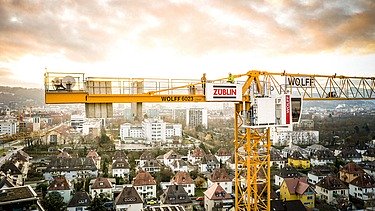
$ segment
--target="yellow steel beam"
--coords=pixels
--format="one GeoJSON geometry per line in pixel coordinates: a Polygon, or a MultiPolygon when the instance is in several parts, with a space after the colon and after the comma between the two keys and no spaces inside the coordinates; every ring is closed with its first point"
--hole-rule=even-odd
{"type": "Polygon", "coordinates": [[[61,104],[80,103],[84,103],[86,102],[87,92],[63,92],[58,91],[54,92],[45,92],[45,103],[48,104],[61,104]]]}

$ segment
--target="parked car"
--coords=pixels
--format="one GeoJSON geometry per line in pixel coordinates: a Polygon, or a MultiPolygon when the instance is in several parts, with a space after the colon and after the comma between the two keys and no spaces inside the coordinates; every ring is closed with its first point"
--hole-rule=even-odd
{"type": "Polygon", "coordinates": [[[152,199],[147,201],[147,205],[152,205],[157,204],[157,201],[156,201],[152,199]]]}

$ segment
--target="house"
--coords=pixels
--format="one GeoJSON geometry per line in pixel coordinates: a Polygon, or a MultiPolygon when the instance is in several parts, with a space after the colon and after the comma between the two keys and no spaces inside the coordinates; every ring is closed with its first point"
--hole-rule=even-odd
{"type": "Polygon", "coordinates": [[[310,160],[308,158],[304,157],[300,151],[294,151],[288,158],[288,163],[289,165],[294,167],[297,168],[307,169],[310,168],[310,160]]]}
{"type": "Polygon", "coordinates": [[[214,155],[210,154],[206,154],[202,159],[201,163],[199,164],[199,168],[200,172],[204,173],[207,172],[212,172],[214,169],[219,168],[220,168],[220,164],[214,155]]]}
{"type": "Polygon", "coordinates": [[[280,199],[283,200],[287,201],[294,200],[301,200],[305,207],[310,208],[314,208],[315,198],[315,193],[312,187],[307,183],[306,178],[285,178],[280,188],[280,199]]]}
{"type": "Polygon", "coordinates": [[[47,132],[46,134],[43,142],[47,145],[58,145],[67,144],[71,142],[72,142],[72,138],[69,134],[69,129],[66,127],[62,126],[60,127],[55,129],[47,132]]]}
{"type": "Polygon", "coordinates": [[[129,179],[130,167],[131,166],[129,164],[125,158],[117,158],[112,164],[112,176],[115,177],[121,177],[127,179],[129,179]]]}
{"type": "Polygon", "coordinates": [[[161,204],[166,205],[179,205],[185,208],[183,209],[187,211],[192,211],[193,209],[193,204],[188,194],[183,187],[184,186],[176,185],[175,184],[170,186],[167,189],[160,197],[161,204]]]}
{"type": "Polygon", "coordinates": [[[347,185],[338,178],[337,177],[332,175],[328,175],[317,183],[315,187],[315,191],[317,195],[318,198],[325,201],[330,204],[337,204],[336,198],[339,196],[343,196],[345,198],[349,199],[349,189],[347,185]]]}
{"type": "Polygon", "coordinates": [[[101,169],[101,158],[97,152],[95,151],[97,150],[90,150],[86,156],[87,158],[91,158],[93,159],[95,164],[98,169],[101,169]]]}
{"type": "Polygon", "coordinates": [[[229,159],[231,158],[232,154],[227,148],[223,148],[223,147],[219,149],[215,154],[215,156],[220,163],[224,163],[229,159]]]}
{"type": "Polygon", "coordinates": [[[113,186],[115,182],[115,180],[107,178],[99,177],[95,179],[94,180],[89,188],[90,195],[92,198],[98,197],[100,193],[101,194],[106,197],[110,199],[113,199],[113,186]]]}
{"type": "Polygon", "coordinates": [[[156,197],[156,183],[155,179],[151,176],[151,174],[143,170],[139,170],[135,178],[133,180],[133,185],[141,197],[143,199],[156,197]]]}
{"type": "Polygon", "coordinates": [[[331,174],[333,174],[333,170],[330,167],[326,166],[314,166],[308,173],[308,183],[314,185],[327,176],[331,174]]]}
{"type": "Polygon", "coordinates": [[[189,149],[188,157],[188,161],[192,164],[194,165],[201,161],[203,157],[206,153],[200,148],[199,147],[195,148],[191,153],[189,149]]]}
{"type": "Polygon", "coordinates": [[[346,148],[344,149],[336,156],[346,162],[353,162],[358,163],[362,161],[362,155],[353,148],[346,148]]]}
{"type": "Polygon", "coordinates": [[[174,150],[170,150],[170,151],[163,155],[162,158],[162,164],[163,162],[165,166],[169,166],[170,167],[173,162],[176,161],[181,160],[181,156],[173,151],[174,150]]]}
{"type": "Polygon", "coordinates": [[[188,169],[188,165],[185,161],[181,160],[174,160],[170,165],[171,170],[175,173],[179,171],[186,171],[187,173],[188,169]]]}
{"type": "Polygon", "coordinates": [[[368,174],[374,177],[375,177],[375,161],[365,161],[367,162],[363,162],[359,163],[359,166],[368,174]]]}
{"type": "Polygon", "coordinates": [[[112,162],[113,164],[116,160],[120,159],[128,161],[128,157],[127,156],[124,152],[125,151],[119,150],[115,151],[115,152],[112,158],[112,162]]]}
{"type": "Polygon", "coordinates": [[[363,174],[364,174],[364,170],[357,164],[353,162],[349,162],[349,163],[342,167],[339,171],[339,176],[340,180],[341,180],[346,183],[349,183],[355,179],[359,176],[363,174]]]}
{"type": "Polygon", "coordinates": [[[284,158],[288,158],[291,154],[293,154],[294,151],[299,151],[304,157],[308,157],[308,152],[304,149],[300,147],[295,145],[291,145],[291,146],[283,148],[281,151],[281,153],[284,158]]]}
{"type": "Polygon", "coordinates": [[[87,192],[79,191],[78,193],[77,191],[67,205],[67,210],[70,211],[78,211],[76,210],[85,211],[89,210],[87,209],[91,203],[91,200],[89,195],[87,192]]]}
{"type": "Polygon", "coordinates": [[[213,209],[220,210],[228,210],[233,207],[233,200],[232,196],[223,189],[220,185],[215,183],[204,192],[204,206],[205,210],[215,210],[213,209]]]}
{"type": "Polygon", "coordinates": [[[331,150],[327,149],[322,149],[324,150],[317,150],[311,155],[310,159],[311,165],[316,166],[321,165],[334,164],[336,158],[331,150]]]}
{"type": "Polygon", "coordinates": [[[140,158],[135,160],[137,166],[139,167],[143,167],[147,161],[154,160],[155,160],[155,156],[151,153],[153,152],[147,151],[143,152],[140,157],[140,158]]]}
{"type": "Polygon", "coordinates": [[[13,183],[12,179],[7,176],[3,176],[0,181],[0,190],[3,189],[14,187],[15,187],[17,186],[13,183]]]}
{"type": "Polygon", "coordinates": [[[21,171],[13,162],[9,161],[7,161],[0,167],[0,171],[4,173],[6,175],[12,179],[12,181],[15,185],[20,186],[24,184],[24,179],[23,175],[21,171]]]}
{"type": "Polygon", "coordinates": [[[162,166],[159,162],[158,160],[147,160],[142,164],[144,165],[140,168],[143,169],[145,171],[150,172],[148,173],[152,173],[159,172],[160,171],[162,166]]]}
{"type": "Polygon", "coordinates": [[[190,175],[188,172],[180,171],[175,174],[175,175],[171,180],[171,184],[178,185],[184,188],[188,195],[190,196],[194,196],[195,194],[195,184],[190,175]]]}
{"type": "Polygon", "coordinates": [[[63,198],[65,203],[68,203],[70,200],[73,192],[71,184],[67,181],[65,177],[61,176],[63,177],[55,177],[47,189],[47,192],[48,194],[52,192],[58,192],[63,198]]]}
{"type": "Polygon", "coordinates": [[[215,169],[208,179],[208,187],[210,187],[214,184],[219,184],[227,193],[231,194],[233,193],[232,188],[232,179],[228,174],[226,170],[227,169],[219,168],[217,169],[215,169]]]}
{"type": "Polygon", "coordinates": [[[329,148],[327,148],[322,145],[316,144],[312,144],[314,145],[307,146],[306,149],[305,149],[308,154],[308,156],[312,156],[313,155],[318,151],[320,151],[328,149],[329,148]]]}
{"type": "Polygon", "coordinates": [[[349,195],[364,202],[365,206],[366,207],[367,207],[367,203],[371,203],[375,198],[375,181],[373,177],[365,173],[363,173],[357,177],[349,183],[349,195]]]}
{"type": "Polygon", "coordinates": [[[282,157],[281,152],[275,148],[272,147],[270,151],[271,166],[273,166],[279,169],[283,168],[284,167],[286,163],[286,159],[282,157]]]}
{"type": "Polygon", "coordinates": [[[114,202],[116,211],[120,211],[124,210],[131,211],[138,211],[143,209],[143,201],[140,196],[138,192],[136,191],[135,187],[124,187],[120,194],[117,196],[114,202]]]}
{"type": "Polygon", "coordinates": [[[12,187],[0,190],[0,210],[33,210],[44,211],[44,209],[41,205],[38,198],[36,193],[35,192],[31,187],[27,185],[27,186],[12,187]]]}
{"type": "Polygon", "coordinates": [[[362,160],[365,161],[375,161],[375,150],[374,148],[370,148],[366,150],[367,151],[363,153],[362,156],[362,160]]]}
{"type": "Polygon", "coordinates": [[[365,141],[360,141],[359,143],[355,145],[355,147],[356,151],[362,155],[369,149],[369,146],[365,143],[363,142],[365,141]]]}
{"type": "Polygon", "coordinates": [[[43,175],[46,180],[52,180],[54,176],[59,176],[64,175],[67,180],[70,181],[76,180],[84,178],[94,177],[94,178],[98,176],[98,170],[92,158],[88,158],[84,157],[85,158],[55,158],[51,159],[51,161],[48,165],[43,175]]]}
{"type": "Polygon", "coordinates": [[[280,186],[285,178],[297,178],[301,177],[301,176],[297,170],[293,167],[288,165],[281,169],[280,169],[279,173],[275,175],[275,185],[280,186]]]}
{"type": "Polygon", "coordinates": [[[13,162],[17,162],[21,164],[22,165],[26,165],[24,164],[29,163],[31,158],[27,153],[22,150],[18,150],[16,154],[13,155],[12,160],[13,162]]]}

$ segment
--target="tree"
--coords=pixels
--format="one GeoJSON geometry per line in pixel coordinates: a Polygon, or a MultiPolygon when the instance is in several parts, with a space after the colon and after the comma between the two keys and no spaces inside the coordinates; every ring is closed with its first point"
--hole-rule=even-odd
{"type": "Polygon", "coordinates": [[[66,204],[63,200],[63,197],[57,192],[51,192],[47,194],[42,201],[42,204],[45,209],[49,211],[60,210],[62,210],[61,211],[66,209],[66,204]]]}
{"type": "Polygon", "coordinates": [[[106,198],[101,194],[100,193],[98,197],[97,194],[92,201],[88,208],[88,210],[99,211],[106,211],[106,208],[104,207],[104,203],[108,201],[110,201],[106,198]]]}

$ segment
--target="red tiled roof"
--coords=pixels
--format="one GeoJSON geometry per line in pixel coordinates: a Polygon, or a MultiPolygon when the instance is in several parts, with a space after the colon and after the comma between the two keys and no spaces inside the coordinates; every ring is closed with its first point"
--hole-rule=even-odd
{"type": "Polygon", "coordinates": [[[364,173],[364,171],[360,166],[353,162],[350,162],[344,166],[340,169],[340,171],[351,174],[355,174],[364,173]]]}
{"type": "Polygon", "coordinates": [[[198,147],[199,148],[194,149],[192,153],[192,157],[202,157],[206,154],[205,153],[202,149],[198,147]]]}
{"type": "Polygon", "coordinates": [[[306,178],[285,178],[284,181],[285,182],[287,187],[290,194],[297,194],[295,193],[302,195],[309,187],[308,182],[307,184],[306,178]]]}
{"type": "Polygon", "coordinates": [[[70,185],[66,179],[65,177],[58,177],[54,179],[48,188],[48,191],[59,190],[70,190],[70,185]]]}
{"type": "Polygon", "coordinates": [[[213,200],[219,200],[230,199],[232,198],[231,195],[226,192],[219,184],[215,183],[203,193],[205,194],[203,195],[207,196],[208,199],[213,200]]]}
{"type": "Polygon", "coordinates": [[[174,183],[179,185],[184,184],[192,184],[194,183],[188,172],[184,172],[181,171],[177,172],[175,176],[172,179],[172,180],[174,183]]]}
{"type": "Polygon", "coordinates": [[[215,169],[212,174],[211,173],[210,180],[213,182],[229,182],[233,180],[229,177],[229,176],[225,169],[221,168],[217,169],[215,169]]]}
{"type": "Polygon", "coordinates": [[[216,153],[217,156],[231,156],[232,155],[230,151],[225,148],[220,148],[216,153]]]}
{"type": "Polygon", "coordinates": [[[92,189],[105,189],[112,188],[112,184],[109,180],[108,178],[104,178],[98,177],[94,182],[91,188],[92,189]]]}
{"type": "Polygon", "coordinates": [[[91,158],[96,159],[100,157],[96,151],[97,150],[90,150],[87,155],[86,157],[93,157],[91,158]]]}
{"type": "Polygon", "coordinates": [[[134,177],[133,184],[135,186],[152,185],[156,185],[156,181],[155,180],[151,175],[151,174],[143,170],[140,170],[135,178],[134,177]]]}

